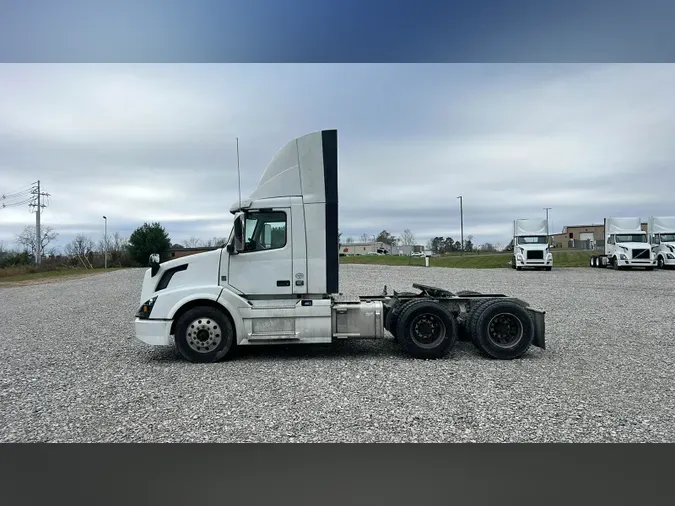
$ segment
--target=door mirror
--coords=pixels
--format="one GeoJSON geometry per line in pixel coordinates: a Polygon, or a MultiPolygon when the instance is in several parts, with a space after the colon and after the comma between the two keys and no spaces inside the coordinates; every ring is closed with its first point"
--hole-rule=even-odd
{"type": "Polygon", "coordinates": [[[160,265],[160,258],[159,254],[154,253],[156,254],[151,254],[149,258],[149,265],[151,269],[151,275],[154,277],[157,273],[159,269],[160,265]]]}
{"type": "Polygon", "coordinates": [[[228,245],[228,252],[233,253],[237,253],[244,250],[244,215],[242,214],[237,216],[234,223],[234,227],[233,242],[228,245]]]}

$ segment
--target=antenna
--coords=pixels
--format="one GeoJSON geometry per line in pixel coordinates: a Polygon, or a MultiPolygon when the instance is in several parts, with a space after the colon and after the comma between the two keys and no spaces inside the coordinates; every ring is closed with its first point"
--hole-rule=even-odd
{"type": "Polygon", "coordinates": [[[241,210],[241,185],[240,166],[240,162],[239,147],[238,136],[236,139],[237,162],[238,179],[239,201],[239,207],[241,210]]]}

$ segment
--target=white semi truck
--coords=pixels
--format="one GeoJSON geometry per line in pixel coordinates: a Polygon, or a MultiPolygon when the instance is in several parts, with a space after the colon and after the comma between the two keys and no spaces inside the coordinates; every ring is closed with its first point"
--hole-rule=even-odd
{"type": "Polygon", "coordinates": [[[653,216],[648,219],[648,228],[647,232],[650,244],[652,245],[653,252],[656,258],[657,266],[662,269],[671,269],[675,267],[675,217],[657,217],[653,216]]]}
{"type": "Polygon", "coordinates": [[[591,255],[589,262],[591,267],[611,267],[617,270],[631,269],[637,267],[652,271],[656,264],[656,259],[648,240],[647,234],[642,228],[641,219],[637,217],[610,217],[604,219],[604,255],[591,255]]]}
{"type": "Polygon", "coordinates": [[[548,270],[552,270],[553,258],[549,248],[549,241],[548,224],[547,220],[533,219],[520,219],[514,220],[513,229],[513,254],[511,262],[511,267],[520,271],[524,267],[548,270]]]}
{"type": "Polygon", "coordinates": [[[382,294],[370,296],[339,293],[338,228],[338,151],[336,130],[323,130],[294,139],[277,152],[263,174],[258,186],[247,200],[234,203],[230,210],[235,220],[227,244],[219,249],[162,262],[158,254],[152,254],[142,283],[140,307],[135,316],[135,336],[148,345],[174,345],[185,359],[195,362],[214,362],[230,357],[236,347],[275,344],[333,343],[347,339],[383,338],[387,329],[408,353],[417,358],[438,358],[447,354],[458,339],[469,340],[486,355],[498,359],[512,359],[522,356],[532,345],[545,350],[545,312],[531,307],[524,301],[501,294],[483,294],[469,291],[455,293],[428,285],[412,284],[417,291],[388,294],[386,284],[382,294]]]}

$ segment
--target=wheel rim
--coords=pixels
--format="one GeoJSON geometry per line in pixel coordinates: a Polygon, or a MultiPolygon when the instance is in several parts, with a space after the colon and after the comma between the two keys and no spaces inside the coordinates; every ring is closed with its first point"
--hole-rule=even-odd
{"type": "Polygon", "coordinates": [[[218,323],[210,318],[198,318],[191,322],[186,331],[186,340],[189,347],[193,350],[199,353],[209,353],[216,349],[222,340],[222,331],[218,323]]]}
{"type": "Polygon", "coordinates": [[[658,265],[661,269],[663,267],[664,263],[664,262],[663,258],[659,257],[658,260],[658,265]]]}
{"type": "Polygon", "coordinates": [[[426,313],[416,316],[411,323],[411,338],[417,345],[423,348],[431,348],[438,344],[446,335],[446,326],[442,319],[433,314],[426,313]]]}
{"type": "Polygon", "coordinates": [[[522,322],[517,316],[510,313],[499,313],[491,318],[488,324],[488,339],[496,346],[502,348],[510,348],[517,344],[522,338],[524,334],[524,330],[522,322]]]}

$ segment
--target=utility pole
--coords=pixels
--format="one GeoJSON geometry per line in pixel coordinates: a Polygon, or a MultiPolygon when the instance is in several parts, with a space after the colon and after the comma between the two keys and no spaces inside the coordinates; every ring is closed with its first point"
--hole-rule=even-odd
{"type": "Polygon", "coordinates": [[[460,205],[460,218],[461,240],[461,254],[463,257],[464,253],[464,246],[463,225],[463,197],[461,196],[456,197],[459,199],[460,205]]]}
{"type": "Polygon", "coordinates": [[[549,216],[549,211],[553,208],[547,207],[545,208],[544,209],[546,214],[547,234],[547,244],[551,245],[550,244],[550,235],[549,216]]]}
{"type": "Polygon", "coordinates": [[[103,215],[105,225],[104,232],[104,269],[107,269],[107,260],[108,250],[107,229],[107,217],[103,215]]]}
{"type": "Polygon", "coordinates": [[[36,251],[35,256],[36,264],[41,264],[42,256],[42,247],[41,224],[40,220],[41,216],[41,209],[48,207],[41,201],[41,197],[49,196],[49,194],[41,191],[40,182],[39,179],[36,183],[36,188],[32,189],[31,193],[35,195],[36,203],[30,202],[29,207],[35,207],[36,211],[36,251]]]}

